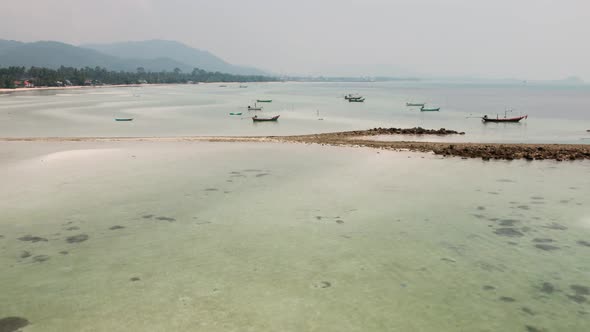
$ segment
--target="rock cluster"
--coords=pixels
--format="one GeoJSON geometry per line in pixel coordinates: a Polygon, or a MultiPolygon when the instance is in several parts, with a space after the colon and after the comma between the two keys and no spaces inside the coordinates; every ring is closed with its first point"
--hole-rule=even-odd
{"type": "Polygon", "coordinates": [[[460,132],[453,130],[449,130],[444,128],[436,129],[425,129],[420,127],[408,128],[382,128],[380,127],[367,130],[355,131],[342,132],[338,133],[334,133],[334,135],[343,136],[365,136],[388,135],[454,135],[452,134],[464,135],[466,132],[460,132]]]}

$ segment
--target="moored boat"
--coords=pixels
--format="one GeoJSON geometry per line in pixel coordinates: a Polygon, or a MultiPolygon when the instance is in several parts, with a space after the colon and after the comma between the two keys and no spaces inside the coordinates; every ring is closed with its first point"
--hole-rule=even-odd
{"type": "Polygon", "coordinates": [[[349,94],[344,96],[345,100],[355,99],[359,99],[363,98],[363,97],[357,94],[353,95],[354,94],[349,94]]]}
{"type": "Polygon", "coordinates": [[[229,115],[242,115],[242,112],[230,112],[229,115]]]}
{"type": "Polygon", "coordinates": [[[409,106],[424,107],[425,105],[425,103],[412,103],[406,102],[406,106],[411,107],[409,106]]]}
{"type": "Polygon", "coordinates": [[[280,115],[274,116],[275,117],[266,118],[262,118],[255,115],[256,116],[252,117],[253,122],[262,122],[277,121],[280,115]]]}
{"type": "Polygon", "coordinates": [[[436,112],[440,111],[440,107],[438,108],[429,108],[421,107],[420,110],[422,112],[436,112]]]}
{"type": "Polygon", "coordinates": [[[365,98],[363,97],[360,97],[356,98],[348,98],[348,101],[351,102],[364,102],[365,100],[365,98]]]}
{"type": "Polygon", "coordinates": [[[513,123],[521,121],[523,119],[527,119],[528,117],[528,115],[521,116],[517,117],[508,118],[507,119],[506,114],[504,118],[498,118],[500,117],[494,118],[490,118],[486,115],[485,114],[482,118],[483,123],[488,122],[513,122],[513,123]]]}
{"type": "Polygon", "coordinates": [[[115,118],[115,121],[120,121],[118,122],[125,121],[133,121],[133,118],[115,118]]]}
{"type": "Polygon", "coordinates": [[[270,103],[273,101],[270,99],[257,99],[257,102],[260,103],[270,103]]]}
{"type": "Polygon", "coordinates": [[[255,103],[254,107],[250,106],[248,106],[248,110],[251,111],[261,111],[262,109],[262,107],[258,107],[256,103],[255,103]]]}

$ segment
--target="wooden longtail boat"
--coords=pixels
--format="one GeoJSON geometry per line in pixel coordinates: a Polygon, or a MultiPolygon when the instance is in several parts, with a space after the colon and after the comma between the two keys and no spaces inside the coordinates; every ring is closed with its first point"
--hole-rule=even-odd
{"type": "Polygon", "coordinates": [[[424,107],[425,105],[425,103],[411,103],[408,102],[407,101],[406,106],[410,107],[411,106],[424,107]]]}
{"type": "Polygon", "coordinates": [[[488,118],[486,114],[482,117],[482,121],[485,123],[486,122],[514,122],[512,123],[518,122],[523,119],[527,119],[528,117],[528,115],[520,116],[519,117],[507,118],[506,116],[503,118],[498,118],[500,117],[494,118],[488,118]]]}
{"type": "Polygon", "coordinates": [[[261,118],[257,116],[252,117],[253,122],[262,122],[277,121],[280,115],[275,116],[270,118],[261,118]]]}
{"type": "Polygon", "coordinates": [[[260,103],[270,103],[273,101],[270,99],[257,99],[257,102],[260,103]]]}
{"type": "Polygon", "coordinates": [[[258,107],[256,104],[254,107],[248,106],[248,110],[251,111],[261,111],[262,109],[262,107],[258,107]]]}
{"type": "Polygon", "coordinates": [[[349,94],[344,96],[345,100],[355,99],[359,99],[363,98],[363,97],[357,94],[358,95],[349,94]]]}
{"type": "Polygon", "coordinates": [[[365,100],[365,98],[363,97],[360,97],[356,98],[348,98],[348,101],[351,102],[364,102],[365,100]]]}
{"type": "Polygon", "coordinates": [[[421,107],[420,110],[422,112],[436,112],[440,111],[440,107],[438,108],[427,108],[421,107]]]}
{"type": "Polygon", "coordinates": [[[133,121],[133,118],[115,118],[115,121],[133,121]]]}
{"type": "Polygon", "coordinates": [[[242,112],[232,112],[230,113],[228,114],[230,115],[242,115],[242,112]]]}

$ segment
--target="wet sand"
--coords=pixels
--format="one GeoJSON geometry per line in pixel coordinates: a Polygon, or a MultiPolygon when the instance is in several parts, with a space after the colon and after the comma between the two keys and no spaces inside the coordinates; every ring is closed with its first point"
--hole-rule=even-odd
{"type": "Polygon", "coordinates": [[[480,158],[484,160],[498,159],[505,160],[525,159],[530,161],[535,160],[550,160],[561,161],[590,159],[590,144],[526,144],[504,143],[459,143],[437,142],[397,141],[385,141],[373,139],[370,137],[389,135],[428,135],[433,136],[463,135],[464,133],[442,128],[437,130],[417,128],[405,129],[397,128],[378,128],[363,130],[306,135],[284,136],[187,136],[165,137],[17,137],[0,137],[0,141],[11,142],[121,142],[185,142],[189,141],[202,142],[281,142],[315,144],[338,146],[355,146],[381,149],[433,153],[437,155],[467,158],[480,158]]]}

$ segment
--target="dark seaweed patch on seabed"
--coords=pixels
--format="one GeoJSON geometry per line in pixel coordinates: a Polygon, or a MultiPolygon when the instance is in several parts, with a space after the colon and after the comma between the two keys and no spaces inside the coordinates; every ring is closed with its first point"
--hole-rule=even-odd
{"type": "Polygon", "coordinates": [[[554,285],[548,282],[544,282],[540,288],[540,291],[546,294],[552,294],[556,289],[554,285]]]}
{"type": "Polygon", "coordinates": [[[567,227],[557,223],[554,222],[548,225],[542,226],[543,227],[548,229],[557,230],[565,230],[569,229],[567,227]]]}
{"type": "Polygon", "coordinates": [[[37,255],[32,258],[33,262],[37,262],[39,263],[47,261],[50,257],[46,255],[37,255]]]}
{"type": "Polygon", "coordinates": [[[582,240],[578,241],[577,240],[577,244],[581,245],[582,246],[590,247],[590,242],[582,240]]]}
{"type": "Polygon", "coordinates": [[[111,230],[116,230],[123,229],[126,227],[118,225],[113,225],[115,226],[112,226],[108,229],[111,230]]]}
{"type": "Polygon", "coordinates": [[[172,222],[177,220],[174,218],[162,216],[158,217],[155,218],[158,220],[172,222]]]}
{"type": "Polygon", "coordinates": [[[520,221],[513,219],[501,219],[499,223],[502,226],[515,226],[513,225],[517,223],[520,221]]]}
{"type": "Polygon", "coordinates": [[[543,332],[548,331],[545,329],[540,329],[530,325],[525,325],[526,331],[529,332],[543,332]]]}
{"type": "Polygon", "coordinates": [[[66,238],[66,242],[71,243],[79,243],[88,240],[89,236],[85,234],[78,234],[80,235],[71,236],[66,238]]]}
{"type": "Polygon", "coordinates": [[[568,298],[573,301],[579,304],[585,303],[587,300],[585,296],[577,294],[573,295],[567,295],[568,298]]]}
{"type": "Polygon", "coordinates": [[[590,295],[590,289],[588,286],[578,285],[573,284],[575,285],[570,285],[570,288],[578,295],[590,295]]]}
{"type": "Polygon", "coordinates": [[[547,238],[536,238],[532,240],[533,242],[540,243],[548,243],[553,242],[553,239],[547,238]]]}
{"type": "Polygon", "coordinates": [[[516,300],[514,298],[510,297],[503,296],[498,299],[504,302],[515,302],[516,300]]]}
{"type": "Polygon", "coordinates": [[[149,214],[147,215],[143,215],[142,218],[145,219],[150,219],[154,217],[154,216],[153,214],[149,214]]]}
{"type": "Polygon", "coordinates": [[[535,244],[535,247],[542,250],[547,251],[551,251],[560,249],[560,247],[555,246],[547,244],[539,243],[541,244],[535,244]]]}
{"type": "Polygon", "coordinates": [[[5,317],[0,319],[0,332],[14,332],[18,331],[22,328],[25,327],[31,323],[27,320],[27,319],[19,317],[5,317]]]}
{"type": "Polygon", "coordinates": [[[17,239],[21,241],[36,243],[37,242],[45,242],[49,241],[45,238],[40,237],[36,236],[29,235],[26,235],[24,236],[17,239]]]}
{"type": "Polygon", "coordinates": [[[521,232],[513,228],[499,228],[495,230],[494,233],[500,236],[515,237],[521,237],[525,235],[521,232]]]}

